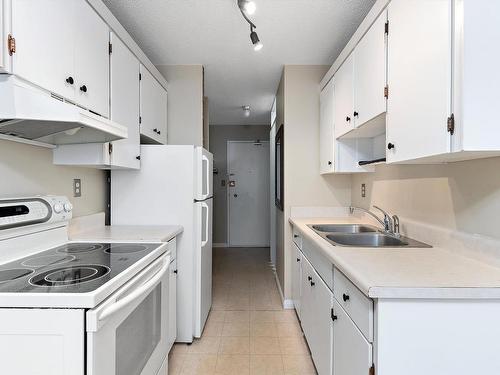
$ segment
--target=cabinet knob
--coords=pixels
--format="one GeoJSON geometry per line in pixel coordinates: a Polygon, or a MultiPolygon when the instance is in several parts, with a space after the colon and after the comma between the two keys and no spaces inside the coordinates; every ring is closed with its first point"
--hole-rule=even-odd
{"type": "Polygon", "coordinates": [[[344,302],[346,302],[350,299],[349,295],[345,294],[344,293],[342,297],[344,302]]]}
{"type": "Polygon", "coordinates": [[[360,114],[356,111],[354,111],[353,115],[355,116],[353,117],[358,117],[359,115],[360,114]]]}
{"type": "Polygon", "coordinates": [[[66,80],[67,83],[71,85],[75,84],[74,83],[74,81],[73,77],[69,76],[66,80]]]}
{"type": "Polygon", "coordinates": [[[308,276],[308,281],[312,281],[312,277],[310,276],[308,276]]]}
{"type": "Polygon", "coordinates": [[[178,273],[178,272],[177,268],[176,270],[173,271],[175,275],[176,274],[178,273]]]}
{"type": "Polygon", "coordinates": [[[351,119],[348,115],[346,118],[346,122],[350,122],[351,120],[351,119]]]}
{"type": "Polygon", "coordinates": [[[156,128],[155,128],[152,130],[156,133],[158,133],[158,129],[156,128]]]}
{"type": "Polygon", "coordinates": [[[141,160],[141,156],[139,155],[137,156],[136,157],[137,160],[141,160]]]}
{"type": "Polygon", "coordinates": [[[299,262],[300,262],[300,258],[296,258],[296,261],[299,262]]]}
{"type": "Polygon", "coordinates": [[[159,131],[158,129],[157,134],[160,135],[161,133],[160,129],[159,131]]]}
{"type": "Polygon", "coordinates": [[[331,317],[332,321],[336,321],[338,319],[337,315],[336,315],[332,313],[331,317]]]}
{"type": "Polygon", "coordinates": [[[81,91],[85,93],[87,92],[87,89],[86,85],[82,85],[80,88],[80,92],[81,91]]]}
{"type": "Polygon", "coordinates": [[[311,281],[310,284],[311,286],[315,286],[315,282],[313,281],[311,281]]]}
{"type": "Polygon", "coordinates": [[[392,143],[388,143],[387,148],[390,150],[395,148],[395,145],[392,143]]]}
{"type": "Polygon", "coordinates": [[[328,165],[331,166],[332,165],[332,161],[328,161],[328,165]]]}
{"type": "Polygon", "coordinates": [[[300,236],[296,234],[293,235],[294,238],[298,238],[300,236]]]}

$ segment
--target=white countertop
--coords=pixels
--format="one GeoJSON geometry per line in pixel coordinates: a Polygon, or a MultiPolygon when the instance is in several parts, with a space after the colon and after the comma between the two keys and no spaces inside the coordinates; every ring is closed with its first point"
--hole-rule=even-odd
{"type": "Polygon", "coordinates": [[[500,298],[500,268],[438,247],[428,248],[362,248],[334,246],[310,229],[307,224],[361,223],[356,217],[328,218],[291,218],[290,223],[302,234],[304,239],[311,242],[343,273],[366,295],[372,298],[476,298],[491,299],[500,298]]]}
{"type": "Polygon", "coordinates": [[[167,242],[183,232],[183,227],[178,225],[154,226],[143,226],[113,225],[111,226],[99,226],[86,230],[84,229],[70,235],[70,241],[96,241],[101,242],[112,241],[135,242],[167,242]]]}

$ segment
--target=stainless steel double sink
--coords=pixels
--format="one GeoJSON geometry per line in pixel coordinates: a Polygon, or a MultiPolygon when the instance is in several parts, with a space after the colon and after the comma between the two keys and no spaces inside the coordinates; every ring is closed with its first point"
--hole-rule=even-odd
{"type": "Polygon", "coordinates": [[[362,224],[310,224],[309,227],[326,240],[336,246],[350,247],[385,248],[397,248],[408,247],[429,248],[433,246],[402,236],[396,236],[392,234],[383,232],[374,226],[362,224]]]}

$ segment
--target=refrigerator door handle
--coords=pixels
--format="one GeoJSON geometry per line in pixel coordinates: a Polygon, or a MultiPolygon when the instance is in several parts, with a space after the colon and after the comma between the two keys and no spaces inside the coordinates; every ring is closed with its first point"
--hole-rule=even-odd
{"type": "MultiPolygon", "coordinates": [[[[207,199],[210,195],[210,189],[209,185],[210,177],[210,162],[209,158],[204,155],[202,155],[202,165],[204,160],[206,163],[205,171],[205,175],[206,179],[205,178],[206,187],[205,185],[206,193],[207,194],[203,194],[203,186],[202,189],[201,194],[202,198],[201,200],[207,199]]],[[[203,182],[203,176],[202,178],[202,184],[203,182]]]]}
{"type": "Polygon", "coordinates": [[[204,233],[202,236],[202,240],[201,247],[203,247],[208,243],[209,233],[208,234],[209,230],[209,207],[205,202],[201,202],[202,210],[203,213],[203,208],[207,209],[206,210],[205,228],[204,233]]]}

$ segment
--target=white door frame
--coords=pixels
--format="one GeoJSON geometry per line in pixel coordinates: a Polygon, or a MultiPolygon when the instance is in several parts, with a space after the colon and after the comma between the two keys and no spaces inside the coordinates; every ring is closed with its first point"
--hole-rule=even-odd
{"type": "MultiPolygon", "coordinates": [[[[237,141],[228,140],[226,144],[226,170],[227,174],[226,176],[227,180],[226,187],[226,215],[227,221],[226,225],[227,229],[227,246],[232,248],[230,237],[230,219],[229,221],[230,213],[230,204],[229,183],[230,177],[231,177],[229,173],[230,169],[229,148],[229,143],[253,143],[257,142],[255,140],[251,140],[237,141]]],[[[263,141],[259,140],[259,142],[264,144],[266,143],[270,143],[268,139],[263,141]]],[[[261,247],[267,247],[268,245],[263,246],[261,247]]],[[[238,247],[237,245],[232,247],[238,247]]]]}

